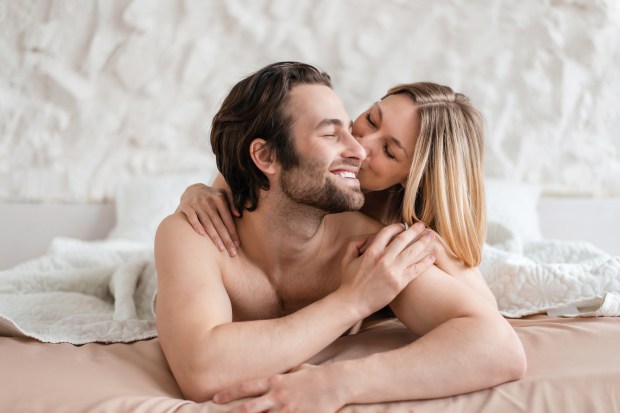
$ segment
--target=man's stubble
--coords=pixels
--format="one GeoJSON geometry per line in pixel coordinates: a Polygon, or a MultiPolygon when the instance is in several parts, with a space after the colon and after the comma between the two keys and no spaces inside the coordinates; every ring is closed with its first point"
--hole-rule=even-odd
{"type": "Polygon", "coordinates": [[[340,188],[328,177],[326,177],[324,165],[316,161],[305,162],[301,159],[297,166],[287,170],[283,170],[279,182],[281,191],[293,201],[297,203],[319,209],[329,214],[359,210],[363,205],[364,201],[364,197],[359,187],[357,188],[352,187],[345,189],[340,188]]]}

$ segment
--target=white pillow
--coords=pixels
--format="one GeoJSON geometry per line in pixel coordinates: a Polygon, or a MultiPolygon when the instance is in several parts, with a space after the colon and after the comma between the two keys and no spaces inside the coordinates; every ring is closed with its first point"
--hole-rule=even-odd
{"type": "Polygon", "coordinates": [[[507,228],[511,232],[525,242],[538,241],[543,238],[539,223],[539,219],[537,208],[541,192],[540,187],[531,184],[501,180],[494,178],[486,178],[485,183],[487,214],[487,221],[490,223],[498,223],[507,228]]]}
{"type": "Polygon", "coordinates": [[[153,243],[156,229],[164,218],[175,211],[179,203],[181,195],[188,185],[199,182],[210,184],[214,178],[213,172],[210,176],[200,176],[192,175],[136,178],[120,184],[117,192],[116,203],[116,225],[108,235],[107,239],[123,239],[149,243],[153,243]]]}

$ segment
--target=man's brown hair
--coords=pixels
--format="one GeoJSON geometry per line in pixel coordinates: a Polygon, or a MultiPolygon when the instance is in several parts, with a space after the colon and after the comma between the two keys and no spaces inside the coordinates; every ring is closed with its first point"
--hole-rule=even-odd
{"type": "Polygon", "coordinates": [[[285,111],[291,89],[297,84],[322,84],[331,88],[331,80],[329,75],[310,65],[297,62],[279,62],[264,67],[236,84],[225,99],[220,109],[213,119],[210,137],[212,149],[216,157],[217,166],[231,189],[234,204],[240,213],[245,209],[252,211],[257,208],[260,189],[269,190],[269,180],[255,165],[250,155],[250,143],[257,138],[266,140],[265,149],[273,154],[284,170],[297,166],[298,162],[293,141],[290,137],[290,131],[293,118],[285,111]]]}

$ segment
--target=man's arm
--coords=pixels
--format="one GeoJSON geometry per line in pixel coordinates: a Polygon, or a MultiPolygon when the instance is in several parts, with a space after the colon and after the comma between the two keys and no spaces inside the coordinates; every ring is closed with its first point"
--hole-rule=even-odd
{"type": "Polygon", "coordinates": [[[218,390],[245,380],[285,371],[299,364],[319,351],[338,337],[358,320],[358,315],[335,296],[328,297],[288,316],[278,319],[243,322],[232,322],[232,310],[230,300],[222,280],[220,266],[223,258],[209,240],[195,233],[183,216],[176,214],[165,219],[160,226],[156,235],[155,252],[158,276],[157,317],[157,327],[162,347],[172,371],[185,395],[196,401],[208,400],[218,390]]]}
{"type": "Polygon", "coordinates": [[[474,391],[521,378],[525,374],[526,366],[525,354],[519,339],[512,328],[493,306],[479,299],[475,292],[434,266],[407,286],[391,304],[392,309],[401,321],[421,337],[414,342],[400,349],[372,355],[367,358],[336,363],[328,367],[336,380],[351,380],[353,384],[345,387],[343,396],[346,403],[365,403],[413,399],[437,398],[474,391]]]}
{"type": "MultiPolygon", "coordinates": [[[[341,335],[348,328],[366,315],[368,304],[359,298],[369,296],[368,290],[373,292],[375,301],[392,300],[403,288],[393,283],[383,283],[380,277],[354,277],[332,294],[288,316],[276,319],[241,322],[233,322],[231,303],[221,277],[221,263],[230,258],[220,255],[211,241],[195,232],[182,214],[176,213],[163,221],[158,230],[155,243],[155,253],[158,276],[157,324],[161,345],[173,373],[182,390],[187,397],[197,401],[208,400],[218,391],[243,381],[287,371],[313,356],[341,335]],[[379,289],[383,297],[377,297],[379,289]]],[[[416,243],[416,246],[407,247],[407,262],[424,255],[425,243],[416,243]]],[[[415,266],[410,266],[408,271],[410,278],[428,267],[428,261],[415,266]]],[[[370,273],[365,268],[381,258],[358,262],[360,274],[370,273]]],[[[406,235],[399,238],[405,246],[415,237],[415,230],[406,235]]],[[[393,234],[385,230],[378,238],[378,242],[390,240],[393,234]]],[[[396,272],[405,286],[409,281],[401,276],[402,270],[396,272]]]]}
{"type": "Polygon", "coordinates": [[[479,390],[522,377],[526,367],[525,357],[520,341],[511,327],[497,312],[490,303],[480,300],[476,292],[435,267],[431,267],[408,285],[392,304],[393,310],[409,328],[422,337],[410,344],[399,349],[376,354],[363,358],[337,362],[319,367],[302,366],[300,370],[287,374],[273,376],[247,382],[218,393],[214,400],[219,404],[250,396],[260,396],[237,407],[230,412],[254,413],[294,407],[297,412],[335,411],[347,404],[437,398],[479,390]],[[315,398],[314,394],[321,394],[320,400],[315,398]]]}

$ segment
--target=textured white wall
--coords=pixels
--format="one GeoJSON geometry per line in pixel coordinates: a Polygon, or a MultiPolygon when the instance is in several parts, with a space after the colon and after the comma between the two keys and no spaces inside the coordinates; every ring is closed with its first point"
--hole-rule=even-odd
{"type": "Polygon", "coordinates": [[[469,95],[486,116],[488,126],[487,175],[542,184],[548,193],[620,194],[620,7],[615,0],[429,1],[391,0],[212,0],[118,0],[0,0],[0,199],[82,202],[113,198],[119,180],[134,176],[207,172],[213,165],[207,134],[210,120],[228,89],[244,75],[276,60],[302,60],[319,66],[331,73],[337,90],[354,116],[395,83],[428,80],[446,84],[469,95]]]}

